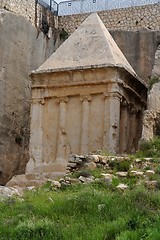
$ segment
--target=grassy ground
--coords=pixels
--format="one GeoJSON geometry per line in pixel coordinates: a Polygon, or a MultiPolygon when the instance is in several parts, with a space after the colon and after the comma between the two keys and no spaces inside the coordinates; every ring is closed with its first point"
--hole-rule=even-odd
{"type": "MultiPolygon", "coordinates": [[[[136,178],[126,177],[123,181],[129,185],[129,188],[123,192],[114,187],[119,183],[114,180],[110,183],[103,181],[96,182],[88,184],[81,184],[71,185],[67,187],[62,187],[56,191],[52,189],[51,185],[47,183],[45,186],[35,190],[25,192],[23,198],[9,198],[0,203],[0,240],[89,240],[110,240],[114,239],[119,240],[160,240],[160,184],[153,190],[148,190],[144,184],[137,184],[136,178]]],[[[160,138],[145,144],[141,146],[141,150],[135,157],[154,157],[153,165],[155,172],[154,178],[160,182],[160,138]]],[[[128,166],[122,162],[120,166],[118,165],[112,167],[118,170],[128,170],[128,166]]],[[[99,170],[94,170],[95,177],[100,176],[99,170]]]]}
{"type": "Polygon", "coordinates": [[[126,240],[131,239],[136,240],[143,239],[156,240],[160,239],[160,190],[149,191],[142,187],[137,187],[133,190],[126,190],[124,193],[120,192],[116,189],[101,183],[95,183],[87,185],[81,185],[71,186],[64,190],[53,191],[46,187],[40,189],[33,192],[26,192],[23,200],[13,199],[9,199],[2,203],[0,203],[0,240],[26,240],[30,239],[35,240],[70,240],[102,240],[100,239],[110,240],[114,239],[121,240],[126,240]]]}

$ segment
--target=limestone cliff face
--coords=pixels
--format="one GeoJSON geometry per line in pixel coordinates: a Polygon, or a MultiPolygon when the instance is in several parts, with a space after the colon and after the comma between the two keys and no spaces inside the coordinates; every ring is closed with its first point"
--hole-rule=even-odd
{"type": "Polygon", "coordinates": [[[30,78],[29,76],[32,70],[38,67],[53,53],[55,44],[54,34],[49,40],[42,32],[38,34],[36,29],[25,18],[3,10],[0,10],[0,185],[4,184],[14,175],[23,172],[28,158],[29,127],[30,96],[30,78]]]}
{"type": "Polygon", "coordinates": [[[148,104],[147,109],[144,113],[143,123],[142,140],[148,140],[153,139],[154,136],[160,136],[160,44],[155,54],[155,58],[154,65],[152,73],[152,78],[155,78],[158,82],[153,85],[151,90],[149,91],[148,98],[148,104]],[[159,78],[159,82],[158,80],[159,78]]]}
{"type": "Polygon", "coordinates": [[[155,58],[155,53],[159,43],[160,45],[160,32],[158,31],[153,31],[145,29],[141,29],[143,30],[135,31],[130,31],[118,30],[110,31],[111,34],[119,47],[133,68],[138,75],[146,82],[148,82],[152,74],[152,70],[154,66],[155,58]]]}

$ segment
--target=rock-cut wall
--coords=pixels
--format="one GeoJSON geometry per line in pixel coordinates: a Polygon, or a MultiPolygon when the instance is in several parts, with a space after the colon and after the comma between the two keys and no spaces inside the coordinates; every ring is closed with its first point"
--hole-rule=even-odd
{"type": "Polygon", "coordinates": [[[51,33],[51,37],[50,39],[41,32],[38,33],[36,28],[25,18],[5,10],[0,10],[0,185],[5,184],[13,175],[23,172],[28,158],[29,125],[30,97],[30,78],[29,76],[32,70],[38,68],[51,54],[55,49],[55,40],[54,32],[51,33]]]}
{"type": "Polygon", "coordinates": [[[123,53],[135,71],[147,84],[151,76],[155,60],[155,53],[159,44],[160,44],[160,31],[153,31],[145,29],[143,29],[139,31],[133,31],[115,30],[111,30],[110,32],[112,36],[123,53]]]}

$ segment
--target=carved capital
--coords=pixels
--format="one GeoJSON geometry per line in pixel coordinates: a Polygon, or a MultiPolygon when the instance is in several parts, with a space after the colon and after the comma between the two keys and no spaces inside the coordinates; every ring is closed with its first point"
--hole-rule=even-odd
{"type": "Polygon", "coordinates": [[[90,95],[83,95],[85,96],[80,96],[80,100],[83,102],[86,101],[90,102],[92,99],[90,95]]]}
{"type": "Polygon", "coordinates": [[[136,107],[132,107],[130,111],[132,115],[133,113],[133,115],[137,114],[138,110],[136,107]]]}
{"type": "Polygon", "coordinates": [[[125,108],[127,107],[129,103],[126,101],[128,100],[122,99],[121,106],[125,108]]]}
{"type": "Polygon", "coordinates": [[[43,97],[40,103],[43,105],[45,104],[45,99],[43,97]]]}
{"type": "Polygon", "coordinates": [[[103,95],[104,100],[105,99],[111,97],[112,97],[112,93],[110,92],[104,92],[103,95]]]}
{"type": "Polygon", "coordinates": [[[32,99],[31,100],[31,104],[42,104],[42,103],[44,99],[42,98],[34,98],[32,99]]]}
{"type": "Polygon", "coordinates": [[[65,102],[66,104],[68,101],[68,97],[61,97],[57,98],[56,102],[57,100],[57,103],[65,102]]]}
{"type": "Polygon", "coordinates": [[[104,99],[111,97],[112,98],[117,98],[120,102],[122,98],[122,95],[118,92],[104,92],[103,95],[104,99]]]}

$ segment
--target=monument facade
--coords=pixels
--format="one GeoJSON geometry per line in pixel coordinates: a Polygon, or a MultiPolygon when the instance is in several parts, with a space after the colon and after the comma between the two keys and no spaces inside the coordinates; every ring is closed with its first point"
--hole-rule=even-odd
{"type": "Polygon", "coordinates": [[[57,50],[42,66],[32,73],[32,90],[30,142],[30,158],[26,168],[26,173],[25,178],[33,183],[34,179],[50,178],[64,174],[66,169],[69,155],[74,154],[83,155],[101,149],[108,152],[115,153],[125,153],[133,151],[137,148],[139,139],[141,136],[141,125],[143,112],[146,107],[147,88],[144,82],[140,80],[118,47],[100,19],[97,14],[91,14],[82,24],[57,50]]]}

